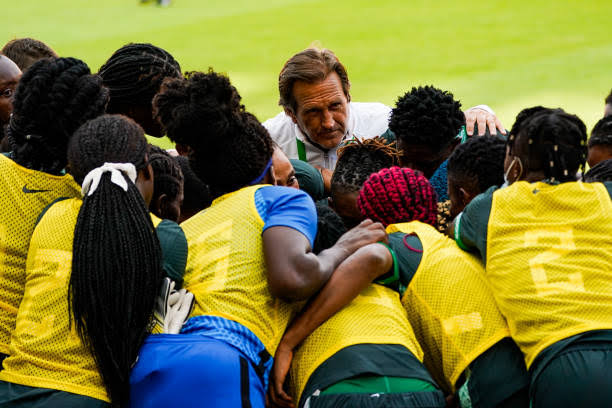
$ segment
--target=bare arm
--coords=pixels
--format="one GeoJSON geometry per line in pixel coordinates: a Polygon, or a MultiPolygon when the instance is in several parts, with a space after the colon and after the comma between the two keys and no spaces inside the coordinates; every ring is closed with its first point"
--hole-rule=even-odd
{"type": "Polygon", "coordinates": [[[276,351],[269,393],[269,398],[277,405],[287,407],[292,406],[290,397],[283,391],[283,385],[293,357],[293,350],[318,327],[358,296],[360,292],[370,285],[373,280],[389,271],[393,264],[392,254],[382,245],[374,243],[361,248],[343,262],[336,270],[320,292],[306,307],[302,312],[292,323],[285,333],[276,351]]]}
{"type": "Polygon", "coordinates": [[[366,220],[343,235],[334,246],[322,252],[317,256],[312,252],[308,239],[302,234],[293,228],[278,226],[268,228],[263,234],[264,255],[267,269],[268,285],[273,296],[282,298],[291,301],[304,300],[310,297],[320,289],[329,278],[336,267],[355,251],[365,245],[380,241],[386,242],[386,233],[383,226],[370,220],[366,220]]]}

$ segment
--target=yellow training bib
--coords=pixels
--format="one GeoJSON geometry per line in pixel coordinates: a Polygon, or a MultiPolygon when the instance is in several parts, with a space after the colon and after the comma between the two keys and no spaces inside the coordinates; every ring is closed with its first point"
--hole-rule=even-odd
{"type": "Polygon", "coordinates": [[[508,328],[496,305],[485,278],[482,263],[474,256],[459,249],[454,242],[429,225],[417,221],[408,223],[388,225],[387,233],[400,232],[417,235],[423,245],[423,255],[419,266],[404,294],[402,301],[418,340],[424,351],[424,364],[438,384],[447,392],[455,392],[457,380],[470,363],[496,343],[509,335],[508,328]]]}
{"type": "Polygon", "coordinates": [[[554,186],[540,182],[532,184],[522,181],[494,192],[488,228],[486,272],[498,304],[508,323],[512,336],[523,352],[528,368],[543,349],[558,341],[586,331],[612,328],[612,206],[610,195],[602,183],[569,182],[554,186]]]}

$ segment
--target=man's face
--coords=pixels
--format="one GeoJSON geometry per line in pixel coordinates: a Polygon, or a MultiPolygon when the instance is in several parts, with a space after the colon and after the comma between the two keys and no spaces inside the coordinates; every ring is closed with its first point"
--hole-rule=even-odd
{"type": "Polygon", "coordinates": [[[323,81],[312,83],[297,81],[293,87],[293,96],[296,102],[296,112],[294,113],[287,109],[285,111],[308,137],[314,142],[327,149],[335,148],[341,143],[346,131],[346,123],[348,115],[348,100],[343,91],[340,77],[333,71],[323,81]]]}
{"type": "Polygon", "coordinates": [[[12,109],[12,103],[15,91],[20,78],[21,78],[21,71],[13,61],[4,56],[0,56],[0,125],[8,123],[12,109]]]}
{"type": "Polygon", "coordinates": [[[290,187],[294,188],[299,189],[299,184],[297,179],[295,175],[295,171],[291,163],[287,157],[284,153],[280,148],[275,148],[272,157],[275,177],[276,181],[276,185],[290,187]]]}

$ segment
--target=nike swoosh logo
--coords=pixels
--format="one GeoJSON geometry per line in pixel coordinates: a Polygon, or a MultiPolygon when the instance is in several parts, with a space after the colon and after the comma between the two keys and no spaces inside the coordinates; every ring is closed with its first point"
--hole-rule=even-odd
{"type": "Polygon", "coordinates": [[[23,192],[27,194],[28,193],[34,193],[49,192],[53,190],[35,190],[37,189],[32,190],[27,188],[25,184],[22,189],[23,192]]]}

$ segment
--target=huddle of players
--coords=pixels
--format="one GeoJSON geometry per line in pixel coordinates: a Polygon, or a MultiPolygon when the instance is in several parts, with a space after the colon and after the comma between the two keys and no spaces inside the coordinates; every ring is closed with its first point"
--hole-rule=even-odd
{"type": "MultiPolygon", "coordinates": [[[[11,154],[0,157],[3,208],[1,341],[6,358],[0,377],[0,401],[8,406],[96,406],[129,404],[133,406],[263,406],[267,387],[269,405],[330,406],[529,406],[606,406],[609,396],[611,323],[610,304],[610,184],[575,182],[587,156],[586,131],[581,120],[558,109],[532,108],[520,113],[506,141],[493,137],[472,138],[457,147],[447,162],[452,241],[439,232],[437,193],[421,172],[402,167],[403,154],[379,139],[346,144],[332,177],[331,205],[352,200],[360,212],[344,218],[348,225],[370,218],[348,232],[336,214],[298,190],[265,185],[274,183],[273,144],[263,126],[240,104],[240,96],[226,77],[212,72],[181,76],[179,66],[168,53],[150,45],[134,44],[119,49],[94,77],[80,60],[61,58],[37,62],[24,73],[17,89],[7,133],[11,154]],[[189,151],[189,170],[211,191],[212,205],[203,197],[197,205],[209,208],[178,225],[151,215],[149,211],[177,221],[180,195],[190,196],[181,186],[182,173],[170,157],[149,148],[143,134],[162,135],[161,124],[180,150],[189,151]],[[181,333],[147,335],[162,277],[167,276],[195,295],[195,306],[181,333]],[[288,374],[289,395],[283,387],[288,374]]],[[[407,143],[399,121],[401,97],[389,123],[400,145],[407,143]]],[[[448,98],[449,94],[429,87],[417,90],[448,98]]],[[[589,181],[606,181],[593,172],[589,181]]]]}

